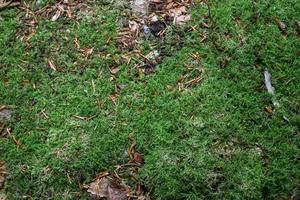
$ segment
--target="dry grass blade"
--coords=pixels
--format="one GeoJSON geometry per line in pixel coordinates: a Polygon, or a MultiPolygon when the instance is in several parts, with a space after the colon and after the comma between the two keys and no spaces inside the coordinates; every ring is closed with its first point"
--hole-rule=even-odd
{"type": "Polygon", "coordinates": [[[48,63],[49,67],[55,71],[57,71],[56,66],[55,66],[53,61],[50,59],[48,59],[48,63]]]}
{"type": "Polygon", "coordinates": [[[73,117],[80,120],[84,120],[88,121],[96,117],[95,115],[86,117],[87,116],[82,116],[74,115],[73,117]]]}

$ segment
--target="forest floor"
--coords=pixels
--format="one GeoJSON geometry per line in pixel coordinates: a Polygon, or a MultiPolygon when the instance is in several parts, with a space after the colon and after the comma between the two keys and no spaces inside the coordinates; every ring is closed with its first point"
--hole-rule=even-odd
{"type": "MultiPolygon", "coordinates": [[[[88,199],[94,188],[91,183],[106,184],[117,182],[130,198],[159,199],[300,199],[300,193],[300,27],[300,5],[297,0],[276,1],[234,0],[200,2],[176,4],[175,12],[184,13],[171,21],[168,15],[160,14],[157,21],[154,16],[144,24],[140,16],[136,16],[126,1],[73,2],[68,0],[57,3],[53,1],[40,1],[0,8],[0,183],[1,195],[11,199],[88,199]],[[266,71],[270,73],[275,95],[268,93],[265,82],[266,71]]],[[[153,9],[161,9],[160,1],[156,1],[153,9]]],[[[104,192],[103,196],[109,198],[109,194],[104,192]]]]}

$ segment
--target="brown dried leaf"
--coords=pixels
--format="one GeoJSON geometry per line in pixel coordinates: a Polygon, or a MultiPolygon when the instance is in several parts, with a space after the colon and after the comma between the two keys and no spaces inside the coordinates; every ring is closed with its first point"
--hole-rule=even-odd
{"type": "Polygon", "coordinates": [[[104,178],[97,179],[88,186],[88,188],[87,193],[88,191],[91,195],[93,197],[96,199],[106,198],[108,200],[126,200],[127,198],[127,194],[129,190],[129,189],[127,186],[119,184],[112,180],[106,177],[102,177],[104,178]]]}

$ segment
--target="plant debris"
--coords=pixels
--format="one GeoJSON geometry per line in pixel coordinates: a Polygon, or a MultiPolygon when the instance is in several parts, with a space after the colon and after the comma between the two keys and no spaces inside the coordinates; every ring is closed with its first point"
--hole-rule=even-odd
{"type": "MultiPolygon", "coordinates": [[[[139,38],[142,36],[148,39],[154,38],[151,35],[161,39],[164,36],[168,26],[172,24],[176,26],[179,26],[184,24],[191,19],[191,15],[188,14],[188,10],[192,4],[192,0],[170,0],[166,1],[160,0],[134,0],[130,3],[133,14],[126,14],[119,19],[119,28],[117,32],[117,41],[118,47],[122,50],[135,51],[139,51],[137,47],[139,43],[139,38]]],[[[159,62],[146,61],[137,65],[137,68],[145,74],[150,74],[154,72],[156,66],[159,62]]],[[[133,54],[139,59],[141,58],[145,60],[145,56],[141,53],[137,54],[133,54]]],[[[152,51],[160,51],[157,49],[152,49],[152,51]]],[[[159,61],[162,59],[158,59],[159,61]]]]}
{"type": "Polygon", "coordinates": [[[131,137],[129,137],[131,144],[127,151],[128,155],[130,159],[129,162],[121,165],[117,165],[113,173],[110,173],[106,171],[99,173],[96,177],[93,182],[87,185],[84,185],[91,197],[95,199],[100,199],[105,198],[108,200],[124,200],[131,199],[146,200],[150,200],[149,194],[137,177],[138,170],[144,163],[144,161],[141,154],[136,151],[136,144],[135,140],[131,137]],[[128,182],[130,182],[130,180],[134,182],[136,186],[129,186],[128,182]]]}
{"type": "Polygon", "coordinates": [[[32,47],[29,41],[31,37],[35,35],[37,31],[36,30],[38,25],[41,18],[47,18],[52,21],[56,21],[63,17],[65,17],[71,20],[75,20],[77,23],[81,18],[80,14],[82,10],[87,12],[87,5],[82,1],[64,0],[57,3],[53,5],[48,5],[42,8],[36,9],[32,3],[26,3],[25,1],[20,4],[19,9],[25,13],[20,19],[21,29],[17,32],[19,32],[18,37],[21,41],[25,43],[28,49],[32,48],[32,47]],[[77,15],[74,14],[77,13],[77,15]]]}
{"type": "Polygon", "coordinates": [[[94,199],[98,199],[105,198],[108,200],[126,200],[127,198],[127,194],[128,194],[130,190],[129,189],[126,185],[123,184],[118,182],[116,178],[114,179],[110,177],[106,176],[104,177],[102,177],[98,178],[88,186],[88,191],[94,199]]]}
{"type": "Polygon", "coordinates": [[[200,55],[196,53],[192,53],[191,55],[190,53],[190,62],[187,64],[185,64],[185,70],[184,75],[181,76],[177,82],[179,91],[181,91],[186,88],[191,88],[195,86],[200,83],[203,79],[203,75],[205,71],[203,66],[201,64],[201,59],[200,55]]]}

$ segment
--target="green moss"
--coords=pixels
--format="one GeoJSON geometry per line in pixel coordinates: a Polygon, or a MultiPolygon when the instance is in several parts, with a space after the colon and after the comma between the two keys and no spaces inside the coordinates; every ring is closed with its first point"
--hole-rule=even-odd
{"type": "Polygon", "coordinates": [[[9,125],[15,138],[22,143],[18,149],[11,138],[0,138],[0,159],[5,160],[10,173],[6,188],[8,197],[15,200],[28,195],[34,199],[62,199],[87,198],[86,192],[78,190],[78,182],[89,183],[98,172],[113,169],[115,165],[126,162],[128,158],[125,152],[128,147],[128,134],[134,134],[139,152],[144,154],[145,164],[141,169],[140,178],[146,185],[155,199],[274,199],[291,197],[300,180],[299,151],[299,107],[300,94],[299,61],[298,57],[300,44],[295,25],[299,8],[295,0],[257,3],[254,11],[258,13],[257,21],[253,21],[253,10],[251,2],[244,0],[240,1],[226,0],[211,3],[213,23],[206,31],[200,24],[208,10],[200,4],[193,9],[193,21],[181,28],[170,27],[163,41],[143,41],[139,44],[146,54],[154,47],[160,46],[165,57],[154,74],[139,77],[133,62],[128,65],[121,65],[115,80],[111,81],[109,68],[119,66],[118,59],[124,54],[116,48],[116,23],[119,12],[110,5],[97,4],[93,13],[85,16],[77,23],[71,20],[65,22],[63,17],[54,22],[41,17],[36,34],[29,40],[33,47],[29,49],[16,37],[19,28],[16,10],[4,10],[0,12],[2,20],[0,24],[0,104],[15,106],[13,118],[9,125]],[[267,66],[270,70],[277,97],[281,105],[271,116],[263,110],[272,104],[264,86],[263,71],[267,66]],[[202,82],[191,89],[178,90],[178,80],[184,75],[197,76],[197,67],[205,69],[202,82]],[[94,48],[94,53],[87,59],[73,46],[76,36],[82,48],[94,48]],[[108,97],[114,93],[116,84],[127,85],[120,92],[115,105],[108,97]],[[283,36],[276,24],[277,18],[282,20],[288,25],[287,36],[283,36]],[[53,59],[60,71],[56,72],[48,68],[47,58],[53,59]],[[74,115],[85,116],[95,116],[91,121],[77,120],[74,115]],[[208,40],[201,43],[199,36],[207,31],[208,40]],[[200,62],[196,64],[190,54],[200,54],[200,62]],[[199,25],[196,31],[188,31],[190,25],[199,25]],[[186,65],[195,66],[194,72],[187,71],[186,65]],[[39,113],[43,110],[48,115],[47,119],[39,113]],[[289,117],[290,123],[285,122],[282,117],[289,117]],[[111,42],[106,42],[111,37],[111,42]]]}

